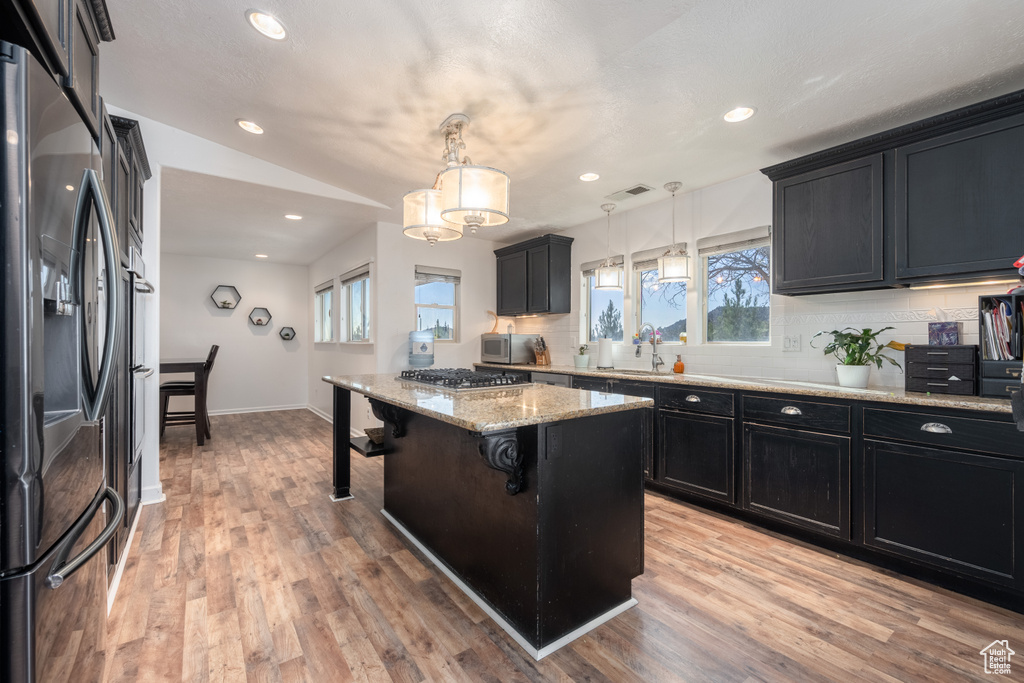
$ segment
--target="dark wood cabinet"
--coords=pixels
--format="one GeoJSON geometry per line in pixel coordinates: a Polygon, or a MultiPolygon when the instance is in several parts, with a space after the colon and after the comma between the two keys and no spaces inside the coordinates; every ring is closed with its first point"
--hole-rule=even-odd
{"type": "Polygon", "coordinates": [[[1020,538],[1024,527],[1024,508],[1019,501],[1024,492],[1024,461],[969,453],[960,450],[869,440],[865,444],[864,479],[864,541],[866,545],[896,555],[966,575],[1018,588],[1023,588],[1024,546],[1020,538]]]}
{"type": "Polygon", "coordinates": [[[138,121],[122,117],[112,116],[111,120],[118,139],[119,155],[118,168],[115,172],[115,216],[118,221],[119,234],[124,232],[126,244],[131,240],[140,250],[143,242],[143,189],[145,181],[152,176],[138,121]]]}
{"type": "Polygon", "coordinates": [[[736,504],[734,469],[735,455],[733,440],[734,418],[661,409],[658,413],[658,432],[659,437],[657,481],[663,485],[705,498],[731,504],[736,504]]]}
{"type": "Polygon", "coordinates": [[[744,427],[744,509],[813,531],[848,540],[851,536],[850,509],[850,437],[746,423],[744,427]]]}
{"type": "Polygon", "coordinates": [[[571,293],[571,250],[572,238],[555,235],[547,235],[494,251],[497,261],[497,315],[514,315],[548,313],[569,313],[571,293]]]}
{"type": "Polygon", "coordinates": [[[51,72],[60,77],[67,76],[69,72],[69,45],[68,34],[70,5],[68,0],[14,0],[0,6],[0,24],[3,28],[2,34],[3,38],[27,48],[32,47],[51,72]]]}
{"type": "Polygon", "coordinates": [[[69,33],[70,39],[70,70],[64,81],[65,90],[91,129],[95,137],[99,138],[100,130],[101,106],[99,92],[99,39],[90,10],[83,0],[72,0],[69,7],[70,17],[69,33]]]}
{"type": "Polygon", "coordinates": [[[868,157],[830,166],[776,182],[774,186],[773,290],[779,293],[826,290],[849,285],[863,285],[883,282],[883,154],[875,154],[868,157]]]}
{"type": "Polygon", "coordinates": [[[521,251],[497,257],[497,312],[499,316],[524,314],[527,310],[527,252],[521,251]]]}
{"type": "Polygon", "coordinates": [[[895,263],[897,280],[932,277],[1000,275],[1012,272],[1010,266],[1024,251],[1024,126],[1024,115],[1016,115],[898,148],[895,154],[895,263]]]}
{"type": "Polygon", "coordinates": [[[610,391],[610,380],[585,376],[572,376],[572,388],[590,391],[597,391],[607,393],[610,391]]]}

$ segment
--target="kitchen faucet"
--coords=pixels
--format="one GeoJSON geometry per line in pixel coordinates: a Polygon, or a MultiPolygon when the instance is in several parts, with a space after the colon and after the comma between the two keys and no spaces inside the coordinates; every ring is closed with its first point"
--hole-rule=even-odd
{"type": "Polygon", "coordinates": [[[660,365],[664,365],[664,362],[657,353],[657,347],[658,339],[655,327],[649,323],[643,323],[638,331],[638,335],[641,341],[636,350],[635,356],[639,358],[643,347],[644,330],[650,327],[652,343],[652,372],[657,372],[660,365]]]}

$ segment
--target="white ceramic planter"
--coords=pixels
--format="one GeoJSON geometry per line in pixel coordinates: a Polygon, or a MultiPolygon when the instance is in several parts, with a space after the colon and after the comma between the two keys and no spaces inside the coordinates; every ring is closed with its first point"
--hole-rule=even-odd
{"type": "Polygon", "coordinates": [[[840,386],[854,388],[867,388],[871,365],[850,366],[839,364],[836,367],[838,382],[840,386]]]}
{"type": "Polygon", "coordinates": [[[574,363],[576,368],[584,368],[588,367],[589,361],[589,354],[580,355],[578,354],[574,356],[574,363]]]}

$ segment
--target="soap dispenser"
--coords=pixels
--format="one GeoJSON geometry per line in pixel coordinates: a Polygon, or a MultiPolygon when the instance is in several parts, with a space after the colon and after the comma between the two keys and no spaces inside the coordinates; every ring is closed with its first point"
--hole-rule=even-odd
{"type": "Polygon", "coordinates": [[[681,354],[676,356],[677,359],[673,367],[673,372],[679,374],[684,373],[684,364],[681,358],[681,354]]]}

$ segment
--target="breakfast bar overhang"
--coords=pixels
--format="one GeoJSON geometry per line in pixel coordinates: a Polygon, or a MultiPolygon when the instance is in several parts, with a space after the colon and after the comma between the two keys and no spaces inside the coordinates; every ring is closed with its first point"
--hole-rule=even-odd
{"type": "Polygon", "coordinates": [[[350,391],[366,394],[375,415],[385,423],[383,515],[537,660],[632,606],[631,580],[643,572],[643,458],[652,441],[652,400],[542,385],[458,392],[412,384],[394,375],[326,376],[322,380],[334,385],[334,499],[349,498],[350,391]]]}

